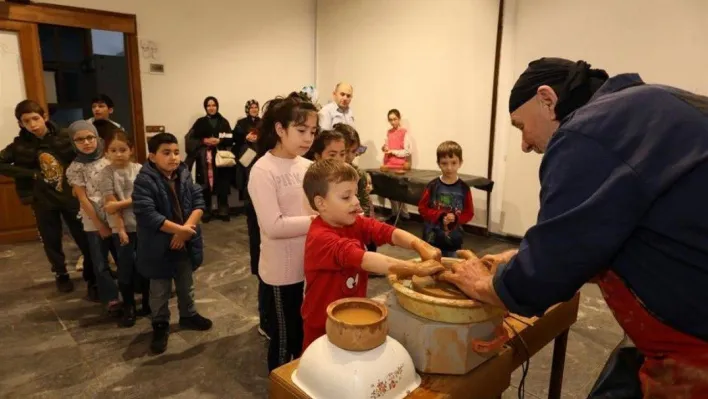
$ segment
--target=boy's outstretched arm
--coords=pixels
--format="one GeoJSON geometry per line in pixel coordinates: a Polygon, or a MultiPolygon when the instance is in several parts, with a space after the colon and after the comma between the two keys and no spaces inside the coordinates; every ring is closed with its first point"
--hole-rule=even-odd
{"type": "Polygon", "coordinates": [[[361,266],[366,271],[379,274],[387,275],[391,273],[397,274],[400,277],[409,277],[414,275],[423,277],[433,275],[444,271],[446,269],[438,261],[432,260],[422,262],[406,261],[394,258],[375,252],[366,251],[363,256],[361,266]]]}
{"type": "Polygon", "coordinates": [[[441,252],[439,249],[432,246],[421,239],[404,230],[397,229],[393,232],[392,239],[392,244],[398,247],[415,250],[419,255],[423,261],[432,260],[440,261],[442,256],[441,252]]]}

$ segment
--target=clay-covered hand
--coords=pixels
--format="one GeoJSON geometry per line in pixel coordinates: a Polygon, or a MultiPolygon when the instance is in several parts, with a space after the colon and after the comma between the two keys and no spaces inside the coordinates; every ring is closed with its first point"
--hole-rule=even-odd
{"type": "Polygon", "coordinates": [[[500,264],[508,263],[511,259],[519,251],[515,250],[509,250],[504,252],[496,254],[491,254],[483,256],[480,260],[489,268],[492,273],[496,273],[496,270],[500,264]]]}
{"type": "Polygon", "coordinates": [[[484,282],[491,281],[492,274],[486,265],[480,259],[470,260],[462,262],[458,262],[452,265],[451,269],[444,272],[437,276],[438,280],[451,283],[458,287],[463,293],[473,299],[492,304],[495,304],[489,298],[484,286],[484,282]]]}
{"type": "Polygon", "coordinates": [[[390,272],[395,274],[400,278],[408,278],[414,275],[420,277],[434,276],[446,270],[444,266],[439,262],[435,260],[426,260],[428,261],[416,262],[412,261],[406,262],[400,265],[391,266],[389,270],[390,272]]]}
{"type": "Polygon", "coordinates": [[[411,246],[419,255],[422,261],[435,260],[439,262],[441,261],[442,255],[441,250],[432,246],[424,241],[418,239],[413,242],[411,246]]]}
{"type": "Polygon", "coordinates": [[[476,260],[480,258],[472,251],[470,250],[463,250],[465,249],[456,251],[456,253],[457,257],[466,260],[476,260]]]}

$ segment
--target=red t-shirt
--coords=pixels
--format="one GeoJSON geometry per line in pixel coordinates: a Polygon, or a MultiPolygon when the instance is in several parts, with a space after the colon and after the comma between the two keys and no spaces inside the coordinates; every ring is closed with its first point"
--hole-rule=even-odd
{"type": "Polygon", "coordinates": [[[326,309],[329,304],[339,299],[349,297],[366,297],[367,292],[368,274],[360,268],[366,249],[365,243],[373,242],[378,246],[391,243],[395,227],[380,222],[371,218],[359,216],[353,225],[339,228],[331,226],[318,216],[312,223],[306,239],[304,260],[305,284],[305,295],[301,310],[304,326],[304,336],[303,351],[312,342],[325,333],[326,309]]]}

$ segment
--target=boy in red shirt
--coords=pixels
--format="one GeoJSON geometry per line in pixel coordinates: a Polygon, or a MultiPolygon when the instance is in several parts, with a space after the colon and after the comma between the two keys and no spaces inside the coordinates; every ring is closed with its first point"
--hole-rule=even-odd
{"type": "Polygon", "coordinates": [[[317,161],[310,166],[303,180],[303,188],[311,207],[320,213],[312,223],[306,239],[304,266],[306,285],[305,294],[301,312],[304,326],[303,352],[314,340],[325,334],[326,308],[333,301],[347,297],[366,297],[368,278],[368,273],[427,276],[442,272],[444,268],[439,262],[442,252],[409,233],[371,218],[360,216],[361,210],[357,196],[359,176],[354,168],[346,163],[334,160],[317,161]],[[373,241],[378,245],[389,244],[417,251],[425,262],[421,263],[396,259],[376,252],[367,252],[365,244],[373,241]]]}
{"type": "Polygon", "coordinates": [[[419,213],[424,220],[423,239],[429,244],[441,249],[443,256],[448,257],[456,257],[456,251],[461,249],[463,240],[462,226],[472,220],[474,213],[474,207],[470,188],[458,175],[458,171],[462,164],[462,147],[454,141],[444,141],[437,149],[437,161],[442,173],[440,177],[434,179],[427,186],[418,205],[419,213]]]}

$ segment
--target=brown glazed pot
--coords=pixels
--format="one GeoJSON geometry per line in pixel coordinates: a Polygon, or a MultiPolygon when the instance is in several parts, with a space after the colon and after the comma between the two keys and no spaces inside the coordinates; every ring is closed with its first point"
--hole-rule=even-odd
{"type": "Polygon", "coordinates": [[[342,349],[352,351],[367,351],[375,348],[381,345],[385,342],[388,332],[388,324],[387,320],[388,312],[385,306],[369,299],[365,298],[344,298],[331,303],[327,308],[326,334],[331,343],[342,349]],[[353,324],[342,320],[336,317],[338,311],[351,308],[360,309],[365,309],[376,313],[380,316],[375,321],[365,324],[353,324]]]}

